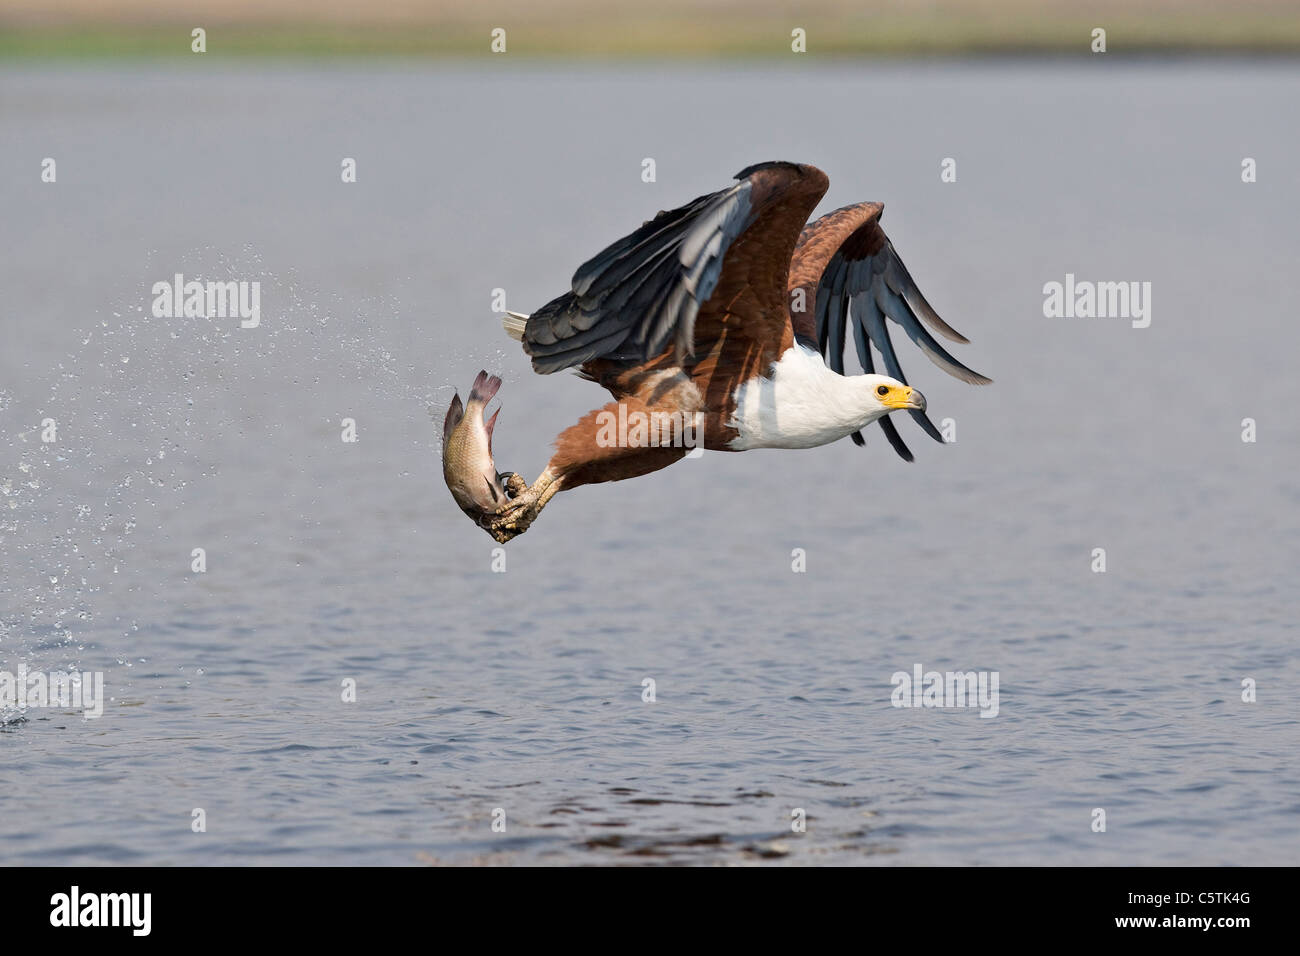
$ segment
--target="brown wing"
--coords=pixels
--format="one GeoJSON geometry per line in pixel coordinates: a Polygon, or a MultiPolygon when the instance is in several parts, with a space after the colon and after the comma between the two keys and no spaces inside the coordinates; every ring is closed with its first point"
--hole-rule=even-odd
{"type": "Polygon", "coordinates": [[[764,163],[741,171],[734,185],[660,215],[608,247],[576,270],[571,290],[532,313],[526,324],[522,342],[537,372],[545,373],[598,361],[603,368],[631,368],[659,359],[687,365],[726,344],[729,354],[742,339],[747,349],[774,360],[790,335],[785,299],[786,272],[800,230],[828,184],[825,175],[815,168],[788,163],[764,163]]]}
{"type": "Polygon", "coordinates": [[[713,409],[727,408],[736,385],[766,372],[794,342],[786,294],[788,269],[800,232],[830,182],[824,173],[815,167],[788,163],[764,163],[739,173],[751,184],[751,202],[755,211],[752,221],[734,243],[726,257],[715,291],[698,313],[695,332],[696,359],[690,374],[704,394],[706,406],[713,409]]]}
{"type": "MultiPolygon", "coordinates": [[[[870,346],[875,346],[889,375],[906,384],[885,320],[893,320],[929,359],[950,374],[971,384],[988,384],[991,380],[960,363],[937,342],[925,326],[954,342],[967,343],[967,339],[942,320],[925,298],[879,224],[884,205],[870,202],[847,206],[826,215],[805,227],[794,252],[788,279],[795,335],[819,349],[833,370],[843,374],[846,337],[851,309],[856,350],[864,371],[875,372],[870,346]]],[[[913,458],[888,416],[879,420],[892,446],[906,461],[913,458]]],[[[942,442],[944,438],[923,411],[911,410],[910,414],[933,439],[942,442]]],[[[863,444],[861,433],[853,433],[854,442],[863,444]]]]}

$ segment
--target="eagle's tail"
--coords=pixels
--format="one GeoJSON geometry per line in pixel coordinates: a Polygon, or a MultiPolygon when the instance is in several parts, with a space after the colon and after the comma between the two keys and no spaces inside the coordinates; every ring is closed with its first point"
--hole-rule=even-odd
{"type": "Polygon", "coordinates": [[[529,317],[528,315],[511,311],[507,311],[502,321],[506,332],[509,336],[517,341],[522,341],[527,321],[529,317]]]}

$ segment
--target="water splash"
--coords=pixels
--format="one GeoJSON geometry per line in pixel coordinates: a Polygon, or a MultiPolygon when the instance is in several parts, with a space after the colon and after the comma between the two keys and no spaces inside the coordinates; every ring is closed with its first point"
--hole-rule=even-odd
{"type": "MultiPolygon", "coordinates": [[[[0,391],[0,549],[7,571],[0,579],[0,668],[81,669],[83,657],[92,652],[96,666],[116,659],[126,668],[141,623],[132,612],[130,598],[157,584],[144,579],[131,558],[141,542],[159,534],[171,513],[202,496],[213,499],[224,469],[232,467],[250,425],[247,397],[261,389],[329,391],[345,383],[363,383],[368,397],[424,408],[445,405],[453,386],[395,352],[376,332],[368,316],[391,316],[397,306],[382,297],[347,300],[305,288],[291,275],[268,273],[255,252],[247,249],[235,256],[205,249],[162,264],[156,254],[145,271],[155,281],[183,271],[186,279],[261,282],[263,321],[257,329],[242,329],[238,318],[155,317],[145,283],[137,293],[115,303],[76,335],[79,346],[55,364],[47,393],[39,402],[23,404],[8,390],[0,391]],[[46,441],[51,421],[57,438],[46,441]]],[[[274,436],[285,422],[261,423],[274,436]]]]}

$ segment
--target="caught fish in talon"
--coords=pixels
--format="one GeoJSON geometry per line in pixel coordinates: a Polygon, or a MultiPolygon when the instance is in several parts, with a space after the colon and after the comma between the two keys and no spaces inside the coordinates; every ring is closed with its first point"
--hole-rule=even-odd
{"type": "Polygon", "coordinates": [[[491,440],[499,408],[485,421],[484,415],[487,404],[493,399],[502,384],[501,379],[481,370],[472,386],[464,407],[457,392],[444,419],[442,456],[444,479],[453,497],[464,513],[482,524],[481,518],[494,514],[526,487],[524,480],[514,473],[497,474],[493,458],[491,440]]]}

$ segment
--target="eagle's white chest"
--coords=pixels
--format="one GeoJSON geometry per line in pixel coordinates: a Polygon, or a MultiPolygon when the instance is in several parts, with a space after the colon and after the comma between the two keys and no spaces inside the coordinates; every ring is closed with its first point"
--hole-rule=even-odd
{"type": "Polygon", "coordinates": [[[773,365],[768,377],[752,379],[739,385],[733,395],[735,410],[729,424],[740,433],[729,444],[734,451],[758,448],[809,448],[829,443],[844,437],[884,414],[885,410],[865,397],[858,383],[829,369],[818,352],[796,344],[773,365]]]}

